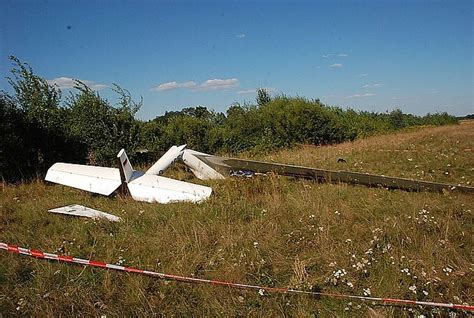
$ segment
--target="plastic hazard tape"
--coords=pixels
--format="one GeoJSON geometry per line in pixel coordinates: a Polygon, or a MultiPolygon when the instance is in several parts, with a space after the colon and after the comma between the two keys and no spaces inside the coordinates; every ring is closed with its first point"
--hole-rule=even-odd
{"type": "Polygon", "coordinates": [[[423,301],[389,298],[373,297],[342,294],[327,293],[301,290],[286,288],[279,288],[245,284],[214,280],[174,275],[116,265],[98,261],[84,259],[68,256],[54,254],[20,247],[4,243],[0,243],[0,248],[9,252],[33,257],[41,259],[45,259],[96,267],[111,269],[130,273],[134,273],[157,277],[161,279],[192,283],[202,283],[244,289],[252,289],[265,292],[285,293],[290,294],[303,294],[315,296],[320,296],[336,298],[363,300],[378,302],[388,305],[415,305],[435,307],[439,307],[470,311],[474,311],[474,306],[448,303],[442,303],[423,301]]]}

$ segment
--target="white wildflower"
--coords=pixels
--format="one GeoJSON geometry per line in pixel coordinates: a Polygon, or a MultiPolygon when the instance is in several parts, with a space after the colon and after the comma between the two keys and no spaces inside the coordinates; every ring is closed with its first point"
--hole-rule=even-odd
{"type": "Polygon", "coordinates": [[[443,267],[443,272],[445,272],[446,276],[449,276],[450,273],[452,273],[453,269],[448,266],[444,268],[443,267]]]}
{"type": "Polygon", "coordinates": [[[364,268],[364,264],[360,262],[356,262],[358,263],[352,266],[354,267],[358,270],[360,270],[364,268]]]}

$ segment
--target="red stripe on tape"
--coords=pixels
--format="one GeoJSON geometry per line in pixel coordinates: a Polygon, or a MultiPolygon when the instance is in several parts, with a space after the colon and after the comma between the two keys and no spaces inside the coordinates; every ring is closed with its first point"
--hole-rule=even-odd
{"type": "Polygon", "coordinates": [[[458,309],[460,309],[470,311],[474,311],[474,306],[466,305],[459,305],[453,304],[453,308],[458,309]]]}
{"type": "Polygon", "coordinates": [[[412,300],[393,299],[391,298],[382,298],[382,301],[385,302],[403,303],[416,304],[417,304],[417,302],[412,300]]]}
{"type": "Polygon", "coordinates": [[[270,287],[268,288],[264,288],[265,290],[270,291],[278,292],[282,293],[286,293],[290,290],[287,288],[280,288],[274,287],[270,287]]]}
{"type": "Polygon", "coordinates": [[[228,286],[232,286],[232,284],[228,282],[224,282],[216,280],[211,280],[210,283],[215,285],[228,286]]]}
{"type": "Polygon", "coordinates": [[[17,246],[12,245],[8,245],[7,251],[8,250],[10,252],[19,253],[19,250],[17,246]]]}
{"type": "Polygon", "coordinates": [[[103,262],[95,261],[91,261],[93,260],[89,261],[89,265],[99,267],[105,267],[103,268],[107,267],[107,264],[103,262]]]}
{"type": "Polygon", "coordinates": [[[145,271],[141,270],[134,268],[129,267],[125,267],[125,271],[129,272],[138,273],[142,273],[145,271]]]}
{"type": "Polygon", "coordinates": [[[40,251],[36,250],[32,250],[30,251],[32,256],[39,258],[44,258],[44,253],[40,251]]]}
{"type": "Polygon", "coordinates": [[[67,262],[71,262],[73,261],[73,257],[69,256],[62,255],[58,255],[58,260],[67,262]]]}

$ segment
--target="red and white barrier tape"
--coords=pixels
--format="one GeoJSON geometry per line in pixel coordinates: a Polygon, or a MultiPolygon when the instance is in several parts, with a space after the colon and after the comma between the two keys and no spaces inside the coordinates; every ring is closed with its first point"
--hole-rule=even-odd
{"type": "Polygon", "coordinates": [[[377,302],[381,302],[388,305],[416,305],[436,307],[440,307],[470,311],[474,311],[474,306],[448,303],[440,303],[423,301],[388,298],[373,297],[327,293],[299,290],[287,288],[279,288],[245,284],[214,280],[204,279],[167,274],[111,264],[98,261],[89,260],[67,256],[47,253],[37,250],[28,249],[4,243],[0,243],[0,249],[15,253],[34,257],[42,259],[46,259],[91,266],[110,269],[132,273],[136,273],[156,277],[163,279],[170,280],[193,283],[203,283],[215,285],[226,286],[236,288],[262,290],[268,292],[300,294],[329,297],[351,299],[364,300],[377,302]]]}

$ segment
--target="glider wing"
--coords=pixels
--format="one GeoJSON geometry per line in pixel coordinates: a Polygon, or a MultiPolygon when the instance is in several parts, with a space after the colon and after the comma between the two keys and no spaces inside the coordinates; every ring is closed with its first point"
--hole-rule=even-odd
{"type": "Polygon", "coordinates": [[[63,163],[56,163],[48,169],[45,180],[56,183],[80,189],[91,192],[109,196],[121,185],[121,181],[119,169],[113,168],[102,167],[63,163]]]}
{"type": "Polygon", "coordinates": [[[189,167],[197,177],[201,179],[219,179],[212,175],[228,176],[241,175],[246,176],[250,174],[261,173],[265,174],[270,172],[281,175],[300,178],[313,179],[323,182],[356,184],[365,185],[371,187],[384,187],[392,189],[400,189],[410,191],[431,191],[435,192],[450,191],[455,191],[469,193],[474,193],[474,188],[469,186],[448,184],[442,183],[385,176],[365,173],[337,170],[331,170],[321,169],[292,165],[231,158],[225,158],[192,151],[186,150],[182,160],[188,165],[195,162],[199,163],[189,167]],[[194,168],[199,166],[201,170],[194,168]],[[206,168],[204,171],[202,167],[206,168]]]}

